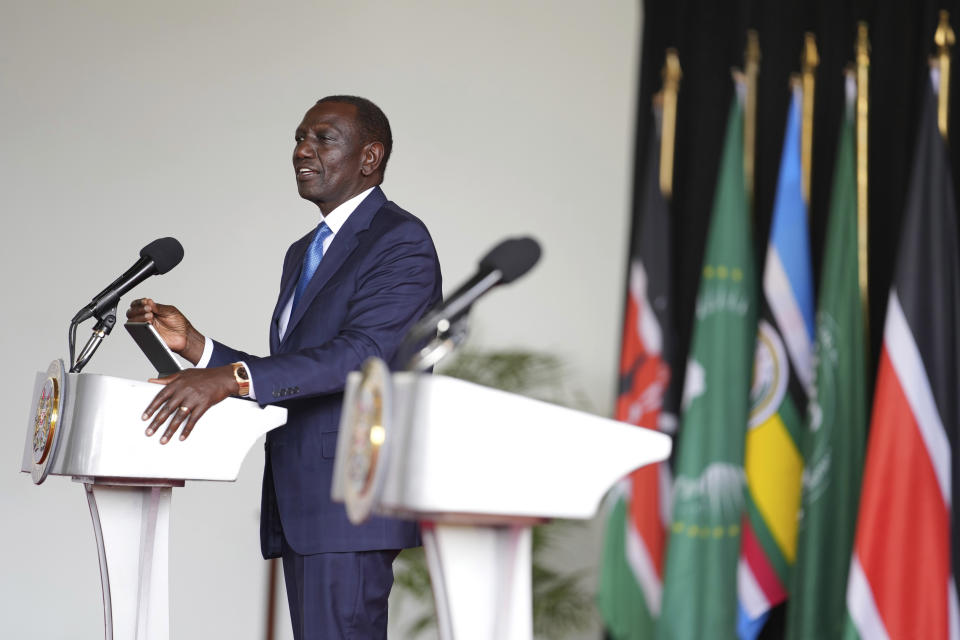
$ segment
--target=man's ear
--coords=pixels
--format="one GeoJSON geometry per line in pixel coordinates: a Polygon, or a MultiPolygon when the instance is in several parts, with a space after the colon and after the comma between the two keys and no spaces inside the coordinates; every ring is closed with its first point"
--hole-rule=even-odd
{"type": "Polygon", "coordinates": [[[378,170],[383,159],[384,148],[381,142],[372,142],[366,144],[362,151],[362,160],[361,171],[362,175],[367,176],[375,174],[378,170]]]}

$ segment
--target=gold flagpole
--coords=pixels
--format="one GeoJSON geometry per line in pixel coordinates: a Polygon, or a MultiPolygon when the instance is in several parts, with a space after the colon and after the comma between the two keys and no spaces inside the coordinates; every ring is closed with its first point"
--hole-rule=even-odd
{"type": "Polygon", "coordinates": [[[663,78],[662,101],[663,108],[662,117],[660,160],[660,186],[662,194],[669,200],[672,196],[677,106],[679,85],[682,74],[677,49],[669,48],[666,52],[665,62],[662,74],[663,78]]]}
{"type": "Polygon", "coordinates": [[[948,138],[948,113],[950,78],[950,50],[955,42],[955,36],[949,22],[949,11],[941,10],[939,16],[939,23],[935,35],[935,41],[938,51],[937,55],[939,67],[938,127],[945,140],[948,138]]]}
{"type": "Polygon", "coordinates": [[[760,61],[761,57],[759,43],[758,32],[751,28],[747,33],[744,68],[746,84],[744,112],[743,155],[744,172],[749,208],[752,213],[754,197],[756,122],[757,106],[757,92],[760,61]]]}
{"type": "Polygon", "coordinates": [[[803,98],[802,107],[801,154],[802,184],[802,192],[805,202],[809,203],[810,199],[812,156],[814,107],[815,70],[819,63],[815,37],[813,33],[807,32],[805,35],[801,66],[803,98]]]}
{"type": "Polygon", "coordinates": [[[859,284],[863,317],[868,344],[869,338],[868,239],[868,117],[870,48],[867,23],[859,21],[857,32],[856,55],[856,73],[857,85],[856,108],[856,161],[858,240],[858,264],[859,284]]]}

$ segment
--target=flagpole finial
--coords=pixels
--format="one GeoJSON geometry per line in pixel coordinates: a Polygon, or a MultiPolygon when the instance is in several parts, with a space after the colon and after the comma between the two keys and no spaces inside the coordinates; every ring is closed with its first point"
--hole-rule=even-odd
{"type": "Polygon", "coordinates": [[[859,21],[857,27],[856,56],[857,64],[869,64],[870,45],[869,40],[869,30],[866,21],[859,21]]]}
{"type": "Polygon", "coordinates": [[[939,71],[938,124],[942,136],[946,139],[948,135],[948,115],[949,97],[950,59],[951,49],[955,42],[955,35],[949,20],[949,11],[941,10],[939,16],[939,23],[935,33],[934,41],[937,47],[937,56],[939,71]]]}
{"type": "Polygon", "coordinates": [[[819,61],[815,35],[811,32],[805,32],[801,66],[803,93],[801,147],[801,160],[802,190],[804,201],[810,203],[814,114],[814,100],[815,74],[819,61]]]}
{"type": "Polygon", "coordinates": [[[660,165],[660,189],[666,199],[671,198],[673,189],[673,176],[677,106],[679,85],[682,74],[677,50],[669,47],[666,51],[664,66],[662,71],[663,87],[660,93],[662,104],[660,165]]]}

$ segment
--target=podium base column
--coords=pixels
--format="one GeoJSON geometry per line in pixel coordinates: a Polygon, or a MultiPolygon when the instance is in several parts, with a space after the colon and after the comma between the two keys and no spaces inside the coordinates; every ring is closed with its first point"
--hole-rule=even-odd
{"type": "Polygon", "coordinates": [[[169,516],[172,486],[182,486],[182,482],[147,481],[143,482],[86,478],[74,478],[83,483],[96,537],[100,566],[106,640],[169,640],[168,552],[169,516]]]}
{"type": "Polygon", "coordinates": [[[422,522],[422,536],[436,604],[440,639],[448,640],[530,640],[532,636],[531,528],[527,526],[474,526],[439,524],[422,522]]]}

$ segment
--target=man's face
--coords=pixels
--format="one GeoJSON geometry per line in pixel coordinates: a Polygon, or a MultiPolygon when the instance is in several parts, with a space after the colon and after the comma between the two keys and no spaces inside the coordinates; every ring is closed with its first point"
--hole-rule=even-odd
{"type": "Polygon", "coordinates": [[[295,134],[296,144],[293,155],[293,161],[299,193],[301,197],[318,205],[324,215],[353,196],[372,186],[369,166],[365,167],[365,147],[361,133],[355,119],[357,109],[352,105],[333,102],[326,102],[315,105],[306,113],[295,134]]]}

